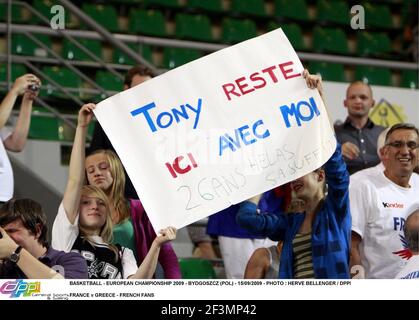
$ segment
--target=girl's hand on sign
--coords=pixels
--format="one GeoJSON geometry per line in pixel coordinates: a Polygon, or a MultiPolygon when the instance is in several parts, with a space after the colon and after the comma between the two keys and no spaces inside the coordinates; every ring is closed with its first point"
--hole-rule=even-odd
{"type": "Polygon", "coordinates": [[[78,119],[78,126],[81,127],[87,127],[91,121],[93,116],[93,111],[96,106],[94,103],[90,103],[83,105],[79,112],[78,119]]]}
{"type": "Polygon", "coordinates": [[[303,77],[306,81],[308,87],[312,89],[318,89],[320,95],[323,99],[323,92],[322,81],[321,76],[317,75],[313,75],[309,73],[307,69],[305,69],[302,74],[303,77]]]}

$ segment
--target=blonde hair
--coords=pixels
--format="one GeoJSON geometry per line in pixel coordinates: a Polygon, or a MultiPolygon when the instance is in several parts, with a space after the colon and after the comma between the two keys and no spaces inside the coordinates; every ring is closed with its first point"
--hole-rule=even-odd
{"type": "Polygon", "coordinates": [[[104,154],[109,164],[110,170],[113,180],[109,194],[109,200],[115,209],[118,214],[117,224],[126,220],[130,217],[130,213],[126,199],[124,195],[125,185],[125,175],[123,167],[121,162],[118,157],[113,151],[109,150],[99,149],[90,154],[88,157],[97,154],[104,154]]]}
{"type": "MultiPolygon", "coordinates": [[[[117,247],[111,244],[113,237],[113,224],[110,210],[110,206],[108,198],[104,192],[100,188],[90,185],[86,185],[82,187],[81,196],[98,198],[105,204],[106,212],[106,218],[105,223],[100,230],[99,235],[103,240],[115,254],[115,261],[117,261],[119,256],[119,251],[117,247]]],[[[78,225],[81,236],[92,245],[95,246],[96,242],[92,240],[85,228],[80,224],[80,218],[79,221],[79,225],[78,225]]]]}

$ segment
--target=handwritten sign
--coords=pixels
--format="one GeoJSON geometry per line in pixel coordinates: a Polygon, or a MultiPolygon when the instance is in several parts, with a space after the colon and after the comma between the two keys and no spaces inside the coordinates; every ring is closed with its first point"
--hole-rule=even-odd
{"type": "Polygon", "coordinates": [[[282,30],[278,29],[261,36],[219,51],[180,67],[107,99],[98,104],[95,114],[120,157],[156,230],[171,225],[179,228],[210,215],[253,196],[295,179],[316,169],[329,159],[336,147],[335,139],[322,101],[317,91],[309,89],[301,75],[303,68],[296,54],[282,30]]]}

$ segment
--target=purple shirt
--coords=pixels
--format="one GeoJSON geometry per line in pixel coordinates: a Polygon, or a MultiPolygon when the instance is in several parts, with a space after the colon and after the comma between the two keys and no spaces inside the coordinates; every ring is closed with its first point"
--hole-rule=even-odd
{"type": "MultiPolygon", "coordinates": [[[[58,251],[50,247],[44,256],[39,258],[39,261],[61,274],[65,279],[88,279],[86,260],[79,254],[74,252],[66,253],[63,251],[58,251]]],[[[0,265],[0,278],[5,279],[26,279],[26,276],[20,268],[9,261],[7,261],[2,265],[0,265]]]]}

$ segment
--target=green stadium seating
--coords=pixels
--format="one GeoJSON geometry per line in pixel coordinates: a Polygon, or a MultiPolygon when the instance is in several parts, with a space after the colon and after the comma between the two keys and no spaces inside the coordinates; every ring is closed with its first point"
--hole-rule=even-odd
{"type": "Polygon", "coordinates": [[[152,10],[131,10],[129,18],[129,31],[136,34],[140,34],[158,37],[165,37],[167,36],[165,20],[162,13],[160,11],[152,10]]]}
{"type": "Polygon", "coordinates": [[[342,25],[349,25],[350,21],[350,11],[348,5],[345,1],[341,0],[336,1],[320,0],[317,3],[317,20],[320,22],[341,24],[342,25]]]}
{"type": "Polygon", "coordinates": [[[387,5],[383,4],[382,5],[372,4],[369,2],[363,4],[365,11],[365,22],[368,27],[372,27],[389,29],[393,28],[393,21],[390,9],[387,5]]]}
{"type": "MultiPolygon", "coordinates": [[[[12,4],[12,13],[11,17],[12,19],[12,23],[24,23],[28,22],[30,18],[24,14],[24,11],[22,6],[17,4],[12,4]]],[[[3,22],[7,21],[7,8],[8,8],[7,4],[1,2],[0,7],[0,21],[4,21],[3,22]]]]}
{"type": "Polygon", "coordinates": [[[265,8],[265,5],[263,0],[232,0],[231,5],[231,12],[234,14],[244,15],[248,15],[262,17],[266,17],[267,15],[265,8]]]}
{"type": "MultiPolygon", "coordinates": [[[[96,83],[100,86],[107,91],[115,91],[119,92],[123,90],[123,79],[120,78],[107,71],[98,70],[96,76],[96,83]]],[[[101,100],[111,95],[106,95],[102,93],[100,96],[101,100]]]]}
{"type": "Polygon", "coordinates": [[[147,7],[159,7],[174,8],[178,8],[182,6],[178,0],[143,0],[144,5],[147,7]]]}
{"type": "Polygon", "coordinates": [[[391,42],[390,38],[384,33],[374,33],[365,31],[357,33],[357,54],[360,56],[375,56],[379,57],[383,56],[387,56],[392,52],[391,42]]]}
{"type": "Polygon", "coordinates": [[[28,137],[32,139],[49,140],[57,141],[60,140],[59,127],[59,120],[55,117],[49,117],[43,116],[39,114],[40,112],[45,113],[50,113],[45,108],[34,106],[31,118],[31,121],[29,130],[28,137]]]}
{"type": "MultiPolygon", "coordinates": [[[[52,6],[60,3],[57,2],[59,1],[53,0],[34,0],[33,5],[34,9],[37,11],[42,15],[49,21],[52,16],[52,15],[50,11],[52,6]]],[[[40,19],[37,15],[33,14],[32,15],[31,22],[33,24],[37,24],[44,25],[47,23],[46,22],[40,19]]],[[[66,19],[68,18],[67,16],[66,19]]]]}
{"type": "Polygon", "coordinates": [[[346,81],[344,68],[342,64],[339,64],[323,62],[311,61],[308,68],[311,74],[319,74],[321,75],[323,80],[330,81],[344,82],[346,81]]]}
{"type": "Polygon", "coordinates": [[[281,27],[283,31],[289,40],[295,50],[306,50],[306,47],[304,42],[303,37],[302,31],[299,25],[294,23],[288,24],[284,24],[278,25],[275,23],[269,23],[268,28],[276,29],[274,27],[277,25],[277,27],[281,27]]]}
{"type": "Polygon", "coordinates": [[[211,263],[208,260],[196,258],[179,258],[179,263],[183,279],[216,279],[216,275],[211,263]]]}
{"type": "MultiPolygon", "coordinates": [[[[72,71],[68,69],[55,66],[51,67],[43,67],[42,71],[54,81],[60,85],[67,88],[82,88],[82,82],[78,75],[77,75],[72,71]]],[[[43,85],[41,88],[40,96],[48,96],[69,99],[67,95],[60,91],[56,88],[46,79],[42,79],[43,85]]],[[[78,98],[81,93],[75,92],[71,93],[78,98]]]]}
{"type": "MultiPolygon", "coordinates": [[[[12,83],[16,80],[15,79],[27,73],[26,67],[24,65],[18,64],[11,64],[11,78],[10,82],[12,83]]],[[[7,64],[5,63],[1,63],[0,66],[0,82],[7,82],[7,64]]],[[[8,87],[5,85],[1,85],[0,88],[0,92],[3,93],[8,91],[8,87]]]]}
{"type": "Polygon", "coordinates": [[[255,24],[252,20],[246,19],[241,20],[237,19],[225,18],[222,24],[222,42],[227,43],[235,43],[243,41],[257,36],[257,29],[255,24]]]}
{"type": "Polygon", "coordinates": [[[347,55],[349,54],[349,50],[346,35],[342,29],[336,28],[329,28],[315,27],[313,31],[313,50],[317,52],[332,53],[347,55]]]}
{"type": "Polygon", "coordinates": [[[224,11],[222,3],[222,0],[188,0],[187,6],[190,8],[194,9],[199,10],[216,13],[221,13],[224,11]]]}
{"type": "Polygon", "coordinates": [[[203,15],[191,15],[180,13],[177,14],[175,19],[176,23],[176,30],[175,32],[176,38],[181,39],[195,40],[200,41],[209,42],[213,40],[211,28],[211,24],[210,20],[207,16],[203,15]]]}
{"type": "Polygon", "coordinates": [[[197,59],[201,57],[201,53],[198,51],[193,49],[179,48],[173,48],[165,47],[163,53],[163,67],[167,69],[172,69],[197,59]]]}
{"type": "MultiPolygon", "coordinates": [[[[126,43],[131,49],[148,61],[152,63],[153,59],[152,58],[152,51],[150,46],[136,43],[126,43]]],[[[113,62],[119,64],[135,65],[136,63],[133,59],[124,53],[119,49],[115,47],[113,54],[113,62]]]]}
{"type": "Polygon", "coordinates": [[[275,3],[275,16],[279,18],[286,18],[296,20],[305,21],[309,21],[308,8],[305,0],[275,0],[274,5],[275,3]]]}
{"type": "MultiPolygon", "coordinates": [[[[71,60],[90,61],[94,61],[89,55],[79,48],[72,42],[67,39],[64,39],[63,46],[63,54],[62,54],[65,59],[71,60]]],[[[102,57],[102,45],[100,40],[96,40],[79,38],[78,37],[77,41],[83,46],[90,51],[96,56],[101,59],[102,57]]]]}
{"type": "Polygon", "coordinates": [[[418,89],[418,70],[403,70],[401,74],[401,86],[404,87],[414,89],[418,89]]]}
{"type": "Polygon", "coordinates": [[[115,32],[119,31],[118,20],[117,12],[114,7],[110,5],[90,4],[85,3],[82,7],[83,12],[85,13],[99,24],[111,32],[115,32]]]}
{"type": "Polygon", "coordinates": [[[355,80],[359,80],[367,83],[371,85],[392,86],[391,74],[390,70],[386,68],[377,67],[363,66],[356,66],[355,71],[355,80]]]}
{"type": "MultiPolygon", "coordinates": [[[[18,55],[34,56],[41,57],[45,57],[49,56],[48,51],[24,35],[22,34],[12,34],[12,53],[18,55]]],[[[41,42],[51,49],[52,47],[52,42],[50,38],[46,35],[38,34],[31,34],[41,42]]]]}

